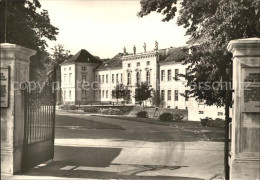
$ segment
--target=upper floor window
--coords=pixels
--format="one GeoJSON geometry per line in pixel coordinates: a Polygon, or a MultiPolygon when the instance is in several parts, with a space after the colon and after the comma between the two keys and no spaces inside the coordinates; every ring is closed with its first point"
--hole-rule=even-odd
{"type": "Polygon", "coordinates": [[[102,75],[102,83],[104,83],[104,75],[102,75]]]}
{"type": "Polygon", "coordinates": [[[70,72],[69,77],[69,83],[71,83],[72,75],[70,72]]]}
{"type": "Polygon", "coordinates": [[[179,80],[179,69],[175,69],[175,80],[179,80]]]}
{"type": "Polygon", "coordinates": [[[64,82],[67,83],[67,76],[68,75],[64,74],[64,82]]]}
{"type": "Polygon", "coordinates": [[[140,66],[140,62],[137,62],[137,67],[139,67],[140,66]]]}
{"type": "Polygon", "coordinates": [[[161,70],[161,81],[164,81],[165,75],[165,71],[163,70],[161,70]]]}
{"type": "Polygon", "coordinates": [[[66,98],[66,91],[64,91],[64,101],[66,98]]]}
{"type": "Polygon", "coordinates": [[[146,81],[149,86],[150,84],[150,71],[147,71],[146,74],[146,81]]]}
{"type": "Polygon", "coordinates": [[[127,76],[127,85],[130,85],[131,83],[131,73],[128,73],[127,76]]]}
{"type": "Polygon", "coordinates": [[[188,94],[188,90],[185,90],[185,101],[188,101],[189,99],[188,94]]]}
{"type": "Polygon", "coordinates": [[[136,83],[140,83],[141,77],[140,76],[140,72],[137,72],[136,75],[136,83]]]}
{"type": "Polygon", "coordinates": [[[99,98],[101,98],[101,90],[99,90],[99,98]]]}
{"type": "Polygon", "coordinates": [[[106,90],[106,98],[108,98],[108,90],[106,90]]]}
{"type": "Polygon", "coordinates": [[[106,83],[108,83],[108,75],[106,75],[106,83]]]}
{"type": "Polygon", "coordinates": [[[178,90],[175,90],[175,101],[179,101],[178,100],[179,95],[178,90]]]}
{"type": "Polygon", "coordinates": [[[101,82],[101,75],[99,75],[99,82],[101,82]]]}
{"type": "Polygon", "coordinates": [[[150,65],[150,61],[148,61],[147,60],[146,65],[150,65]]]}
{"type": "Polygon", "coordinates": [[[168,70],[168,81],[171,81],[171,75],[172,77],[171,73],[171,70],[168,70]]]}
{"type": "Polygon", "coordinates": [[[119,83],[119,74],[116,74],[116,83],[119,83]]]}
{"type": "Polygon", "coordinates": [[[131,67],[131,65],[132,64],[128,63],[128,67],[131,67]]]}
{"type": "Polygon", "coordinates": [[[82,67],[82,71],[86,71],[86,67],[84,67],[86,66],[82,67]]]}
{"type": "Polygon", "coordinates": [[[114,83],[114,74],[112,74],[112,83],[114,83]]]}
{"type": "Polygon", "coordinates": [[[105,91],[103,89],[102,91],[102,98],[104,98],[104,95],[105,91]]]}

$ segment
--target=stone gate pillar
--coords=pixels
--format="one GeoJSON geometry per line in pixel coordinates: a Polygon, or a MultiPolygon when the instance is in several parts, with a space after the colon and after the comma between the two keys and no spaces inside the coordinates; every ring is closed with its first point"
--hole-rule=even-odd
{"type": "Polygon", "coordinates": [[[1,65],[1,129],[1,174],[13,174],[21,170],[21,164],[23,145],[24,118],[24,114],[23,95],[21,89],[16,90],[20,83],[29,81],[29,71],[30,57],[36,53],[36,51],[14,44],[5,43],[0,45],[1,65]],[[9,82],[7,83],[8,79],[6,71],[7,67],[9,70],[9,82]],[[9,93],[5,89],[7,84],[9,84],[9,93]],[[5,99],[6,95],[8,97],[5,99]]]}
{"type": "Polygon", "coordinates": [[[247,39],[232,40],[228,46],[228,50],[233,53],[233,87],[234,91],[233,98],[234,102],[233,106],[231,147],[230,170],[230,175],[231,179],[259,179],[259,165],[260,159],[259,155],[260,149],[260,140],[259,142],[260,134],[260,38],[251,38],[247,39]]]}

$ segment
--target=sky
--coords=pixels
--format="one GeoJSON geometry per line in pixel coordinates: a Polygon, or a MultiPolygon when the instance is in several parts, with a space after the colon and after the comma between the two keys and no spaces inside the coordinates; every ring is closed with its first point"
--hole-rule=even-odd
{"type": "Polygon", "coordinates": [[[146,43],[147,51],[154,49],[155,43],[155,39],[159,44],[159,49],[182,46],[186,44],[188,38],[185,34],[185,29],[176,25],[176,18],[168,22],[162,22],[163,15],[154,13],[142,18],[137,17],[137,13],[140,9],[140,2],[137,0],[125,0],[123,1],[117,0],[40,0],[43,9],[48,10],[51,24],[60,29],[57,37],[57,41],[47,41],[50,48],[57,44],[62,44],[66,49],[71,51],[71,54],[75,54],[82,49],[86,49],[92,54],[101,58],[111,58],[120,52],[123,52],[123,48],[126,47],[126,51],[132,53],[133,51],[133,47],[135,44],[137,53],[139,52],[143,52],[143,44],[146,43]]]}

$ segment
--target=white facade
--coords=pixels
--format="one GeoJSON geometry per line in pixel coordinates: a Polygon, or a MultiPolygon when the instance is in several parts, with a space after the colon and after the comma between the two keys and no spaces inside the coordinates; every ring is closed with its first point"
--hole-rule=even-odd
{"type": "Polygon", "coordinates": [[[97,70],[96,69],[95,76],[96,80],[99,84],[98,89],[94,92],[96,92],[95,97],[96,97],[96,101],[108,102],[109,101],[116,102],[116,99],[113,99],[112,95],[112,91],[114,90],[116,85],[119,84],[123,83],[123,78],[122,69],[116,68],[115,69],[97,70]]]}
{"type": "MultiPolygon", "coordinates": [[[[184,77],[179,77],[178,74],[186,74],[187,65],[183,65],[182,63],[170,58],[175,58],[167,55],[170,53],[174,53],[174,48],[155,51],[133,54],[126,54],[124,55],[120,53],[111,60],[103,62],[102,65],[95,63],[87,63],[61,64],[61,74],[63,101],[66,103],[75,104],[93,102],[117,102],[117,99],[112,97],[112,92],[115,88],[117,84],[122,84],[128,87],[131,93],[129,104],[136,104],[134,97],[137,82],[147,82],[154,91],[159,91],[161,100],[161,107],[176,109],[188,109],[188,119],[198,121],[202,118],[208,117],[215,118],[220,118],[224,119],[224,108],[218,108],[215,106],[207,106],[202,102],[198,102],[193,98],[186,98],[181,94],[185,94],[188,89],[186,86],[186,81],[184,77]],[[88,90],[84,90],[80,87],[86,83],[90,87],[88,90]]],[[[152,105],[152,97],[144,103],[148,106],[152,105]]],[[[120,98],[118,102],[122,102],[124,100],[120,98]]]]}

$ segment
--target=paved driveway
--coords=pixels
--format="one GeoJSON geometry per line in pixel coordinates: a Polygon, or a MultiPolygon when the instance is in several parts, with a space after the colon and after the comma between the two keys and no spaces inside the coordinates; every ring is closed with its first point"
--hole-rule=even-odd
{"type": "Polygon", "coordinates": [[[139,179],[209,179],[223,172],[223,142],[218,142],[202,141],[200,136],[195,132],[166,126],[101,117],[97,117],[84,114],[77,114],[57,111],[57,123],[60,125],[56,128],[55,151],[55,156],[54,161],[38,166],[26,174],[40,177],[53,176],[63,178],[116,178],[139,179]]]}

